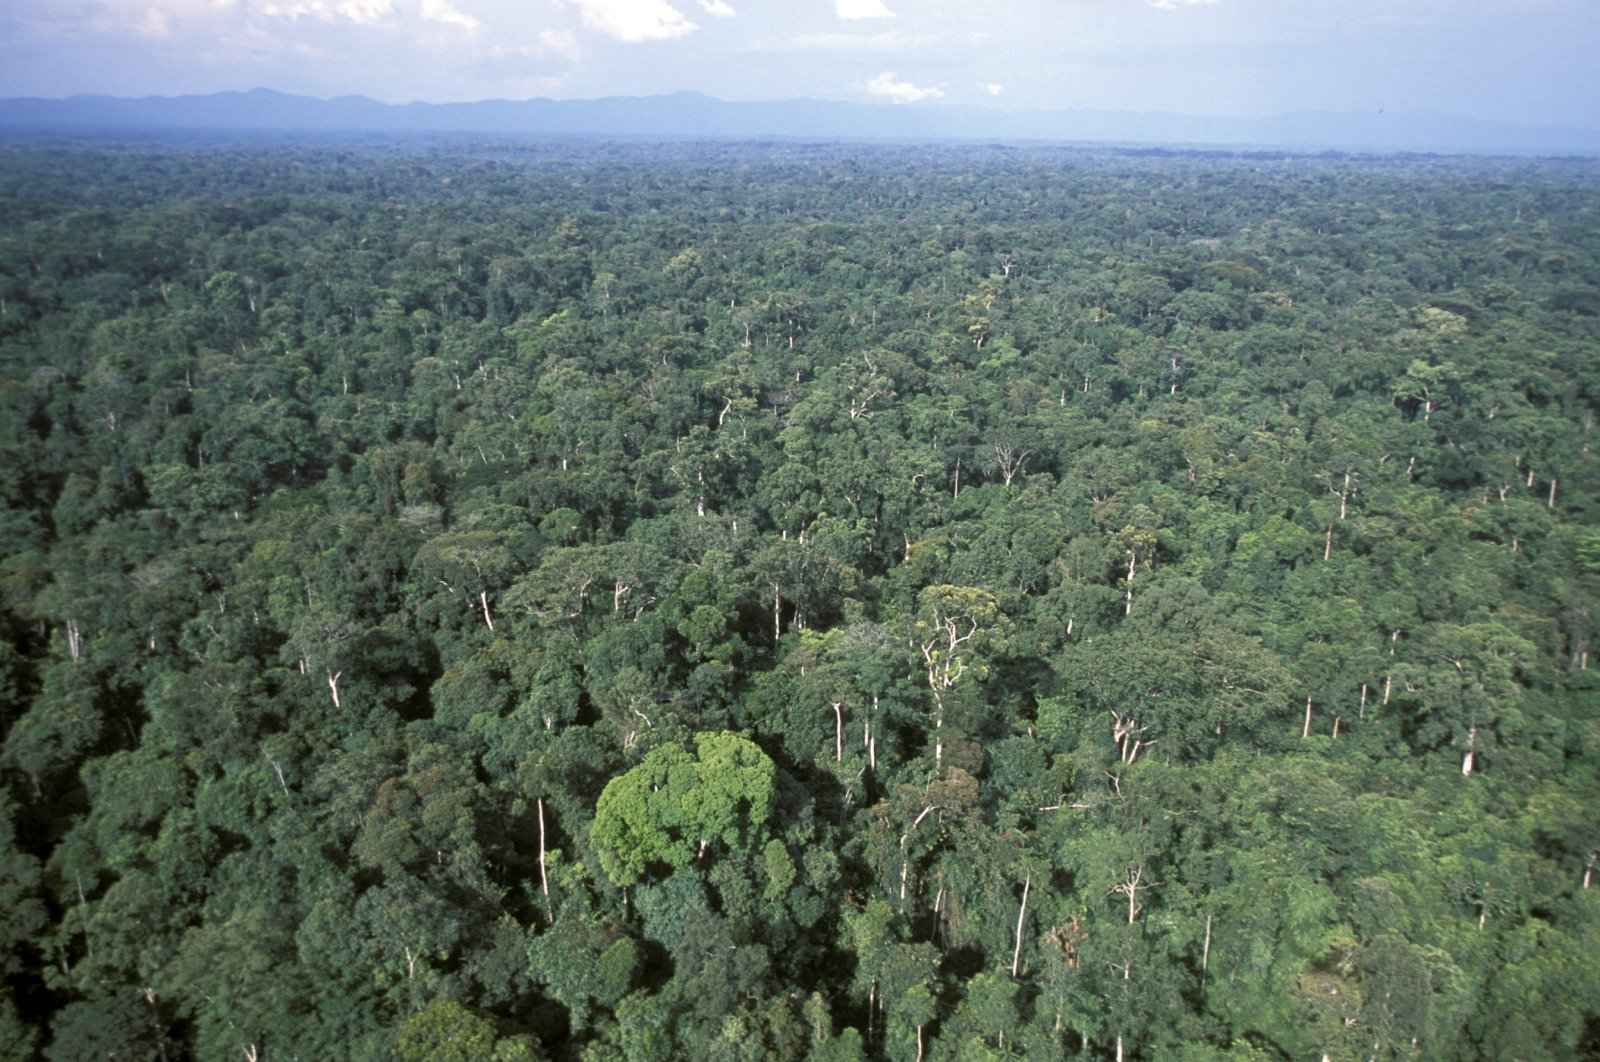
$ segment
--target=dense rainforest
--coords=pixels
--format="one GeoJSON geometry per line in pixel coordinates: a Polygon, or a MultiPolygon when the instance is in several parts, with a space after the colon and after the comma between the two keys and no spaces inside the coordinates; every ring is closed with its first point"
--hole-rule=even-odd
{"type": "Polygon", "coordinates": [[[9,1058],[304,1059],[1567,1059],[1600,1054],[1600,681],[1592,660],[1600,610],[1600,165],[1590,161],[1201,154],[1024,147],[461,140],[34,139],[0,142],[0,995],[0,1053],[9,1058]]]}

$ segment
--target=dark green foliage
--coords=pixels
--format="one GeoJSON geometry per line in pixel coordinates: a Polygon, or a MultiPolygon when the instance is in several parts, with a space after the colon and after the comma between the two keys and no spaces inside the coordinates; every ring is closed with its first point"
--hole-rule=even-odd
{"type": "Polygon", "coordinates": [[[0,1056],[317,1058],[1578,1058],[1600,1038],[1596,630],[1600,630],[1600,237],[1592,217],[1600,176],[1590,162],[1196,155],[958,147],[200,139],[181,142],[10,142],[0,155],[0,1056]]]}

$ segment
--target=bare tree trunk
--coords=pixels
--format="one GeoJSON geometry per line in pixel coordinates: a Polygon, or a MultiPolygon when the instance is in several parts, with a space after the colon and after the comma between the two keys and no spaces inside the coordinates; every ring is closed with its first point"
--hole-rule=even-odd
{"type": "Polygon", "coordinates": [[[1312,698],[1308,695],[1306,703],[1302,738],[1308,738],[1312,719],[1312,698]]]}
{"type": "Polygon", "coordinates": [[[1110,892],[1125,894],[1128,899],[1128,921],[1130,925],[1134,923],[1136,917],[1142,910],[1142,905],[1137,903],[1137,893],[1139,889],[1147,884],[1142,881],[1144,871],[1143,867],[1131,868],[1126,873],[1127,880],[1113,886],[1110,892]]]}
{"type": "Polygon", "coordinates": [[[1131,606],[1133,595],[1133,585],[1136,574],[1136,553],[1130,549],[1129,556],[1129,564],[1126,581],[1125,615],[1131,614],[1131,606]]]}
{"type": "Polygon", "coordinates": [[[337,685],[339,680],[342,675],[342,670],[338,672],[330,671],[327,672],[327,682],[330,690],[333,706],[337,709],[341,708],[337,685]]]}
{"type": "Polygon", "coordinates": [[[487,600],[486,590],[480,590],[480,601],[483,617],[489,630],[493,632],[494,628],[487,600]]]}
{"type": "Polygon", "coordinates": [[[553,924],[553,914],[550,909],[549,890],[547,875],[546,854],[546,834],[542,795],[536,802],[538,816],[539,836],[539,866],[542,892],[546,908],[547,919],[553,924]]]}
{"type": "Polygon", "coordinates": [[[909,855],[907,851],[907,846],[910,835],[920,824],[926,816],[938,808],[938,805],[929,804],[924,808],[902,836],[900,843],[902,851],[902,869],[900,882],[899,899],[900,907],[903,912],[907,893],[907,886],[909,871],[909,855]]]}
{"type": "Polygon", "coordinates": [[[832,706],[836,719],[836,763],[842,761],[842,721],[841,702],[833,702],[832,706]]]}
{"type": "Polygon", "coordinates": [[[1210,942],[1211,944],[1212,916],[1208,914],[1206,922],[1202,959],[1202,972],[1201,991],[1204,992],[1208,973],[1210,942]]]}
{"type": "Polygon", "coordinates": [[[263,746],[263,751],[274,770],[276,776],[285,795],[288,796],[289,792],[287,788],[285,778],[279,762],[267,752],[263,746]]]}
{"type": "Polygon", "coordinates": [[[1011,971],[1013,977],[1018,976],[1020,961],[1020,951],[1022,944],[1022,931],[1028,896],[1031,885],[1031,874],[1025,878],[1025,886],[1018,917],[1016,931],[1016,940],[1011,971]]]}
{"type": "Polygon", "coordinates": [[[152,1011],[151,1018],[152,1025],[155,1031],[158,1056],[162,1062],[169,1062],[165,1044],[165,1029],[161,1020],[154,989],[150,987],[143,987],[143,994],[152,1011]]]}

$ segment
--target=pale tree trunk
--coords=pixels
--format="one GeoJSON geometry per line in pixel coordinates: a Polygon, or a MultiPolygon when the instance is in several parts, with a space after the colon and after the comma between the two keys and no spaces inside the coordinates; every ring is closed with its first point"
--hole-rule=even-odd
{"type": "Polygon", "coordinates": [[[836,763],[842,761],[842,712],[841,710],[842,702],[833,702],[832,706],[836,719],[836,763]]]}
{"type": "Polygon", "coordinates": [[[1022,944],[1022,931],[1028,896],[1031,885],[1031,874],[1025,877],[1025,885],[1018,917],[1016,931],[1016,940],[1011,971],[1013,977],[1018,976],[1020,961],[1020,951],[1022,944]]]}
{"type": "Polygon", "coordinates": [[[1112,887],[1111,892],[1125,894],[1128,900],[1128,924],[1133,924],[1138,913],[1142,912],[1142,906],[1137,901],[1137,892],[1148,884],[1143,882],[1143,867],[1129,868],[1126,874],[1126,881],[1120,882],[1112,887]]]}
{"type": "Polygon", "coordinates": [[[550,909],[549,890],[547,875],[546,852],[546,834],[542,795],[537,801],[537,807],[539,834],[539,866],[542,892],[546,908],[547,920],[553,924],[553,914],[550,909]]]}
{"type": "Polygon", "coordinates": [[[911,834],[920,824],[927,815],[938,809],[939,805],[927,805],[919,814],[903,835],[900,841],[900,846],[902,850],[902,869],[900,881],[899,898],[900,908],[903,913],[907,894],[907,887],[909,872],[909,855],[907,851],[908,840],[911,834]]]}
{"type": "Polygon", "coordinates": [[[1312,709],[1313,705],[1312,698],[1308,695],[1306,703],[1302,736],[1303,739],[1309,736],[1312,718],[1312,709]]]}
{"type": "Polygon", "coordinates": [[[263,751],[272,767],[284,793],[287,797],[289,793],[287,788],[285,779],[280,763],[263,747],[263,751]]]}
{"type": "MultiPolygon", "coordinates": [[[[1123,1062],[1124,1052],[1123,1037],[1120,1032],[1116,1038],[1116,1058],[1117,1062],[1123,1062]]],[[[1122,966],[1123,978],[1125,982],[1131,980],[1131,961],[1122,966]]]]}
{"type": "Polygon", "coordinates": [[[494,628],[487,600],[486,590],[480,590],[480,603],[484,620],[489,630],[493,632],[494,628]]]}
{"type": "Polygon", "coordinates": [[[1139,724],[1137,720],[1113,713],[1113,740],[1118,744],[1120,761],[1127,764],[1132,764],[1142,748],[1148,748],[1156,742],[1144,743],[1141,736],[1148,728],[1139,724]]]}
{"type": "Polygon", "coordinates": [[[342,671],[336,672],[329,670],[327,673],[327,682],[329,687],[333,705],[337,709],[341,708],[338,690],[338,681],[342,675],[342,671]]]}
{"type": "Polygon", "coordinates": [[[155,990],[151,987],[146,986],[142,988],[142,992],[152,1012],[151,1021],[156,1034],[156,1044],[161,1062],[169,1062],[165,1044],[165,1026],[161,1020],[155,990]]]}

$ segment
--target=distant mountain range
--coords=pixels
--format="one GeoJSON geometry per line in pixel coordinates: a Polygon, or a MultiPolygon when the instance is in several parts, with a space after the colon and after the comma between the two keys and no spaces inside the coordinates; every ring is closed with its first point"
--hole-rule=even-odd
{"type": "Polygon", "coordinates": [[[1600,130],[1523,125],[1478,120],[1440,112],[1299,112],[1264,118],[1199,117],[1168,113],[1090,110],[1004,111],[962,106],[865,104],[802,99],[767,102],[726,102],[695,93],[582,100],[492,100],[468,103],[390,105],[356,95],[325,100],[260,90],[175,97],[119,98],[87,95],[63,99],[0,99],[0,136],[27,131],[130,131],[134,130],[477,133],[623,137],[742,138],[760,137],[1018,141],[1035,140],[1180,147],[1393,152],[1600,156],[1600,130]]]}

